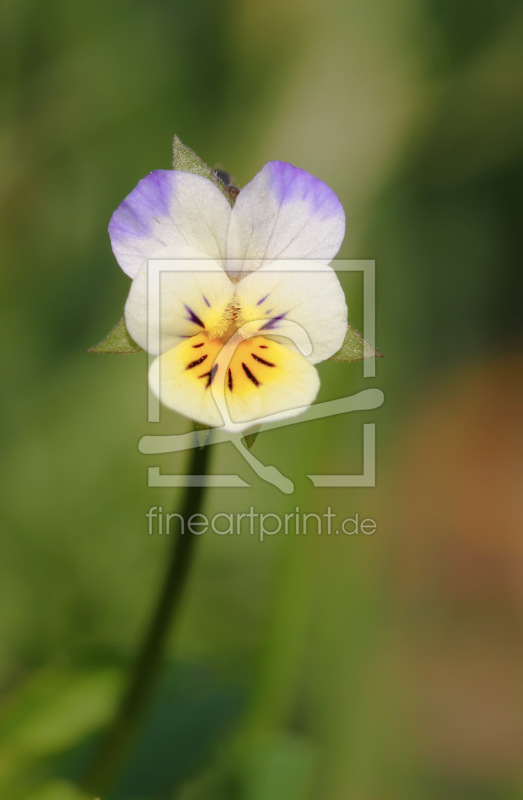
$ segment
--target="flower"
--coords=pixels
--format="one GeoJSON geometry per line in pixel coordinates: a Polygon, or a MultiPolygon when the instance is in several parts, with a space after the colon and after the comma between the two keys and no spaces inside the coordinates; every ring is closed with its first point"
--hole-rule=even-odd
{"type": "Polygon", "coordinates": [[[240,192],[232,209],[219,188],[203,176],[175,170],[157,170],[144,177],[113,214],[109,227],[112,249],[122,270],[133,279],[125,310],[126,327],[135,341],[155,357],[149,368],[149,387],[164,405],[202,424],[239,432],[268,419],[275,420],[297,415],[314,402],[321,384],[315,365],[339,351],[348,328],[345,296],[330,262],[339,250],[345,231],[344,211],[337,196],[324,182],[289,164],[277,161],[268,163],[240,192]],[[157,300],[151,290],[150,259],[162,259],[157,300]]]}

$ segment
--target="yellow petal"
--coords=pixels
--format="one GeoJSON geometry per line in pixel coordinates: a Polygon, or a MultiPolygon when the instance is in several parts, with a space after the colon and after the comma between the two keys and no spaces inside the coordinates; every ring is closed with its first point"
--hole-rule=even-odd
{"type": "Polygon", "coordinates": [[[242,430],[267,419],[274,420],[294,416],[304,410],[315,400],[320,384],[317,371],[302,355],[277,342],[263,336],[256,336],[239,343],[227,365],[224,350],[218,357],[219,367],[216,378],[220,375],[221,381],[213,382],[212,392],[218,400],[220,391],[224,392],[227,412],[226,428],[232,430],[242,430]]]}
{"type": "Polygon", "coordinates": [[[216,377],[216,358],[222,347],[219,341],[210,339],[205,332],[188,339],[159,356],[151,365],[149,372],[149,382],[151,389],[164,405],[197,422],[214,427],[221,427],[222,419],[210,388],[212,380],[216,377]]]}
{"type": "Polygon", "coordinates": [[[230,350],[224,349],[220,341],[211,339],[202,332],[163,354],[152,363],[149,375],[151,389],[164,405],[200,423],[233,431],[242,431],[267,419],[274,420],[293,416],[303,411],[315,400],[319,387],[319,378],[316,369],[300,354],[279,343],[259,335],[240,342],[230,357],[230,350]]]}

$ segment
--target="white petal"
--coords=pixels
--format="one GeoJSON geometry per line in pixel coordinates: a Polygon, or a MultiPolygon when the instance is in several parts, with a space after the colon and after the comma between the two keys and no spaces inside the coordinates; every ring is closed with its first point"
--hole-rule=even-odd
{"type": "Polygon", "coordinates": [[[204,177],[179,171],[157,170],[142,179],[113,214],[109,227],[109,232],[113,251],[119,264],[125,273],[134,278],[147,260],[167,248],[190,245],[214,260],[222,261],[226,253],[226,245],[231,209],[226,199],[217,187],[204,177]]]}
{"type": "Polygon", "coordinates": [[[345,217],[342,205],[336,195],[325,183],[302,170],[282,162],[269,162],[254,179],[241,190],[232,212],[227,243],[228,271],[232,274],[253,270],[278,258],[295,259],[310,259],[330,262],[337,253],[343,240],[345,229],[345,217]]]}
{"type": "Polygon", "coordinates": [[[260,320],[259,330],[265,335],[275,337],[289,346],[291,341],[297,344],[295,326],[299,326],[307,333],[313,352],[305,353],[303,347],[299,348],[308,358],[311,363],[317,363],[328,358],[339,350],[346,334],[348,314],[344,293],[335,271],[329,266],[321,262],[299,261],[278,261],[244,277],[236,285],[236,295],[241,303],[242,317],[245,321],[260,320]]]}
{"type": "Polygon", "coordinates": [[[222,334],[227,327],[226,310],[233,296],[234,286],[219,264],[209,260],[193,248],[183,247],[178,249],[180,259],[151,260],[148,268],[143,268],[133,280],[125,308],[125,318],[128,331],[134,340],[148,352],[156,354],[166,351],[183,340],[204,330],[215,336],[222,334]]]}

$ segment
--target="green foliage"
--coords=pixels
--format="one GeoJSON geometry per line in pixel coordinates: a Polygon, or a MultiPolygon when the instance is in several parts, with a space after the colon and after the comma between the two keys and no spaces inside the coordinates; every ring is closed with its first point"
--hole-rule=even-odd
{"type": "MultiPolygon", "coordinates": [[[[122,666],[111,661],[52,669],[44,669],[20,687],[0,716],[0,747],[3,755],[0,765],[0,797],[19,800],[92,800],[92,794],[86,795],[76,787],[101,733],[111,718],[124,676],[122,666]]],[[[194,776],[204,767],[216,739],[221,739],[234,722],[242,703],[241,692],[234,686],[220,682],[200,667],[192,665],[174,665],[165,669],[153,700],[148,718],[133,748],[132,757],[112,796],[117,800],[141,800],[146,797],[164,797],[175,785],[194,776]]]]}
{"type": "Polygon", "coordinates": [[[351,323],[348,323],[348,329],[342,346],[339,351],[330,358],[330,360],[340,362],[354,362],[376,357],[384,357],[384,354],[379,351],[369,342],[362,335],[351,323]]]}
{"type": "Polygon", "coordinates": [[[126,767],[110,800],[142,800],[146,798],[169,798],[174,789],[202,773],[209,762],[213,751],[219,743],[223,745],[232,731],[242,707],[242,695],[237,687],[219,681],[205,669],[191,664],[174,664],[164,670],[148,714],[126,767]]]}
{"type": "MultiPolygon", "coordinates": [[[[22,686],[13,696],[0,717],[0,747],[2,751],[2,759],[0,767],[0,796],[14,800],[39,797],[32,782],[51,780],[56,766],[74,747],[79,745],[100,728],[108,719],[113,707],[114,699],[121,675],[119,667],[107,665],[77,667],[73,669],[49,669],[43,670],[22,686]]],[[[41,798],[53,797],[76,800],[82,796],[64,786],[54,794],[42,790],[41,798]]]]}
{"type": "Polygon", "coordinates": [[[20,800],[93,800],[92,794],[82,791],[68,781],[64,781],[60,779],[51,779],[32,789],[26,794],[20,797],[20,800]]]}
{"type": "Polygon", "coordinates": [[[119,321],[99,344],[90,348],[88,352],[92,353],[117,354],[130,354],[139,352],[143,349],[131,338],[126,326],[124,316],[119,321]]]}

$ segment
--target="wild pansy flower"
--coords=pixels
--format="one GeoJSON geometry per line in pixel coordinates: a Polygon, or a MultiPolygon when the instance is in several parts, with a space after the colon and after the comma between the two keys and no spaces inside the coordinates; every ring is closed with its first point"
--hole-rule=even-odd
{"type": "Polygon", "coordinates": [[[127,330],[138,345],[156,357],[149,368],[149,387],[164,405],[199,423],[240,432],[267,419],[276,420],[296,415],[314,402],[321,384],[315,364],[331,357],[341,348],[348,327],[346,299],[336,274],[329,263],[336,255],[344,238],[345,218],[339,198],[324,182],[285,162],[269,162],[239,193],[232,208],[221,190],[204,176],[176,170],[157,170],[144,177],[113,214],[109,227],[112,249],[122,270],[133,279],[124,314],[127,330]],[[159,277],[159,299],[151,298],[148,259],[169,259],[159,277]]]}

